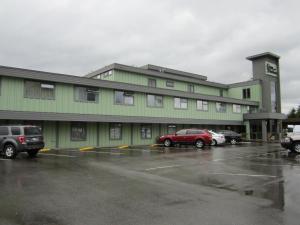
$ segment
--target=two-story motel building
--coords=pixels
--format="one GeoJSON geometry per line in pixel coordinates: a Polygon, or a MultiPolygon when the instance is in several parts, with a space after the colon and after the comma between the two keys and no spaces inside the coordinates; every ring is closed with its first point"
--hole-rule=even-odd
{"type": "Polygon", "coordinates": [[[281,122],[284,116],[281,112],[279,56],[272,53],[265,53],[248,57],[253,62],[253,76],[251,80],[232,84],[224,84],[207,81],[207,77],[200,75],[152,65],[137,67],[116,64],[112,64],[82,77],[31,70],[0,66],[1,87],[0,104],[0,124],[35,124],[41,126],[43,131],[46,147],[53,148],[66,148],[88,146],[142,145],[155,143],[157,137],[162,134],[171,133],[182,128],[191,127],[214,129],[230,129],[243,132],[248,139],[261,139],[266,141],[270,138],[280,138],[281,122]]]}

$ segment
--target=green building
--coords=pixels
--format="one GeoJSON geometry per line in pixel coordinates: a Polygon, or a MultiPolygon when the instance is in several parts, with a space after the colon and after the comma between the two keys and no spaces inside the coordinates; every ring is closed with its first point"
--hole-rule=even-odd
{"type": "Polygon", "coordinates": [[[246,58],[253,62],[253,77],[248,81],[231,84],[224,84],[207,81],[207,77],[200,75],[152,65],[137,67],[115,64],[110,65],[81,77],[69,75],[0,66],[1,87],[0,104],[0,124],[34,124],[42,127],[47,148],[67,148],[89,146],[143,145],[155,143],[158,136],[184,128],[191,127],[214,129],[231,129],[243,133],[247,139],[261,139],[265,141],[280,138],[281,122],[284,116],[281,112],[280,87],[279,56],[271,53],[264,53],[246,58]]]}

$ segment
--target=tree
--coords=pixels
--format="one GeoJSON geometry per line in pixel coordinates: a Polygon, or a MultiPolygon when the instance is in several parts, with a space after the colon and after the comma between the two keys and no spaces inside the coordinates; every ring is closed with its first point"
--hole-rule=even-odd
{"type": "Polygon", "coordinates": [[[296,113],[296,117],[299,118],[300,118],[300,105],[298,105],[297,112],[296,113]]]}
{"type": "MultiPolygon", "coordinates": [[[[296,112],[297,114],[297,112],[295,108],[293,107],[289,114],[288,113],[288,118],[296,118],[297,116],[296,112]]],[[[299,107],[298,108],[299,110],[299,107]]]]}

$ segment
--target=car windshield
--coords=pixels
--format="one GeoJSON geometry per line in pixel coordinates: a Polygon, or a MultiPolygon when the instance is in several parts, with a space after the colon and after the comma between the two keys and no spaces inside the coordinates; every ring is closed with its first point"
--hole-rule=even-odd
{"type": "Polygon", "coordinates": [[[37,127],[25,127],[24,130],[24,134],[27,135],[41,135],[41,129],[37,127]]]}

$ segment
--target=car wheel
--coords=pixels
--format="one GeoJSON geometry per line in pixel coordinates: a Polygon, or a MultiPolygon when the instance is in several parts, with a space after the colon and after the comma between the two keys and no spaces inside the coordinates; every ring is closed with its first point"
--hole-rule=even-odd
{"type": "Polygon", "coordinates": [[[233,145],[237,144],[236,138],[235,140],[234,138],[230,140],[230,143],[233,145]]]}
{"type": "Polygon", "coordinates": [[[37,153],[38,155],[39,150],[28,150],[27,152],[30,158],[31,157],[32,158],[36,157],[37,153]]]}
{"type": "Polygon", "coordinates": [[[300,143],[295,143],[293,146],[293,151],[297,153],[300,153],[300,143]]]}
{"type": "Polygon", "coordinates": [[[203,141],[199,139],[199,140],[196,141],[195,146],[198,148],[203,148],[204,146],[204,142],[203,141]]]}
{"type": "Polygon", "coordinates": [[[166,139],[164,142],[164,146],[166,147],[170,147],[172,144],[171,140],[170,139],[166,139]]]}
{"type": "Polygon", "coordinates": [[[211,146],[216,146],[217,144],[217,142],[214,138],[211,143],[211,146]]]}
{"type": "Polygon", "coordinates": [[[11,144],[6,144],[4,147],[4,154],[5,158],[12,159],[13,159],[17,156],[17,152],[15,146],[11,144]]]}

